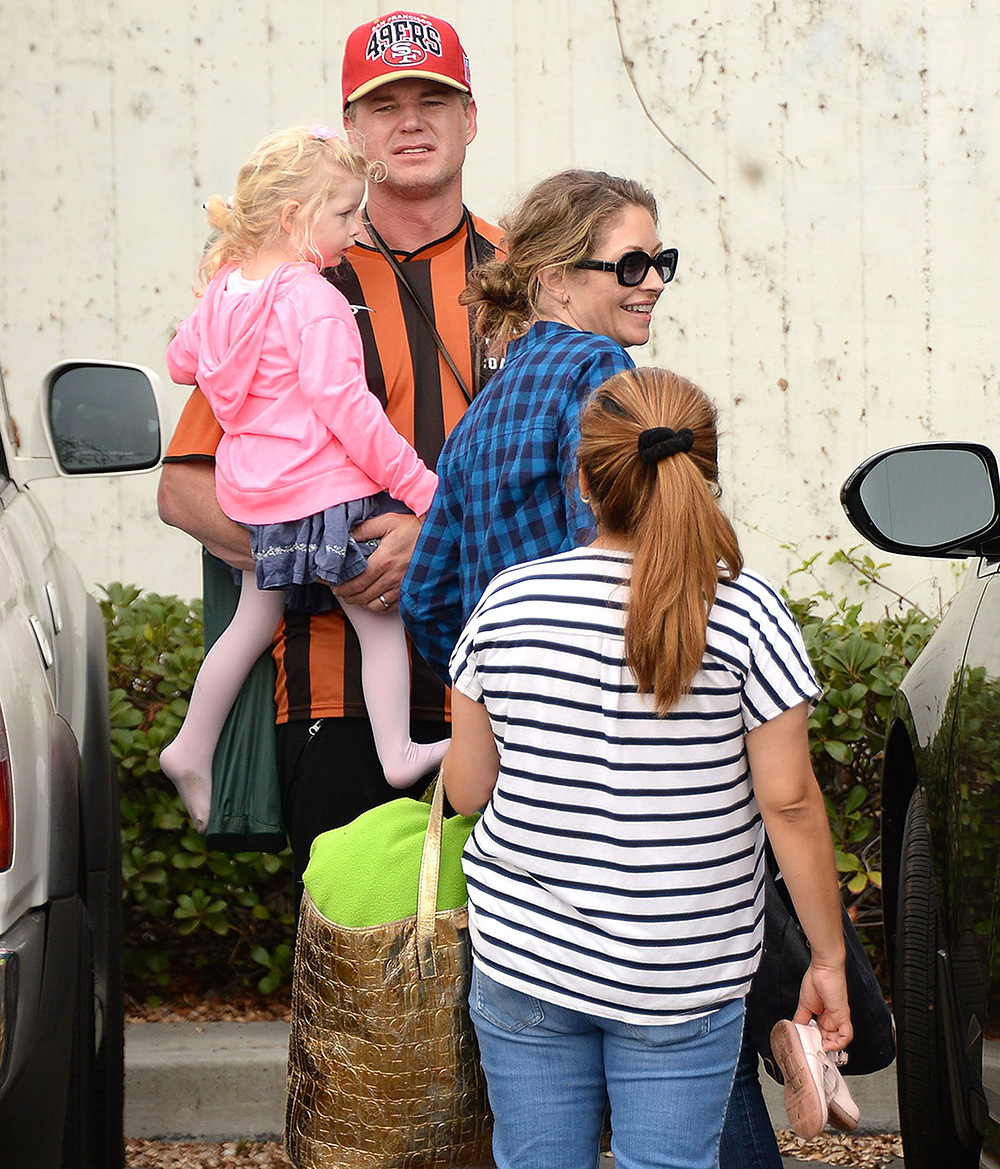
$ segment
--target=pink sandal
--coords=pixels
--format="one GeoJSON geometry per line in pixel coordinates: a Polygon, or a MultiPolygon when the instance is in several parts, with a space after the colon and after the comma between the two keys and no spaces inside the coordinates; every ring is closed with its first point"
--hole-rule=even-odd
{"type": "Polygon", "coordinates": [[[771,1031],[770,1040],[773,1054],[785,1081],[785,1108],[789,1123],[796,1135],[807,1140],[816,1136],[828,1122],[843,1132],[852,1132],[858,1125],[860,1112],[830,1054],[823,1051],[821,1034],[814,1020],[807,1025],[795,1024],[788,1020],[780,1020],[771,1031]]]}

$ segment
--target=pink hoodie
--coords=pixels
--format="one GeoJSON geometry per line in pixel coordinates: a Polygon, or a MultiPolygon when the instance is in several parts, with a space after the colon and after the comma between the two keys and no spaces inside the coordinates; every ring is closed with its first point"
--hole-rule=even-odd
{"type": "Polygon", "coordinates": [[[200,386],[224,432],[216,453],[216,492],[222,510],[238,523],[263,524],[298,520],[338,504],[386,490],[418,515],[426,513],[438,480],[391,424],[365,380],[361,338],[347,299],[309,264],[283,264],[260,285],[245,292],[226,292],[226,282],[236,265],[227,265],[211,280],[196,311],[181,324],[166,353],[167,367],[175,383],[200,386]]]}

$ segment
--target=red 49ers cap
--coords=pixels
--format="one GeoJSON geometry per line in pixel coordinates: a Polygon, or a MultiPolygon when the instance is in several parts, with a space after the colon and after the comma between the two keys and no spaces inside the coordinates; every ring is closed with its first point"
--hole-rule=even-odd
{"type": "Polygon", "coordinates": [[[419,78],[434,80],[472,95],[469,62],[454,28],[443,19],[419,13],[395,12],[375,19],[356,28],[347,39],[343,60],[342,83],[344,106],[394,79],[419,78]]]}

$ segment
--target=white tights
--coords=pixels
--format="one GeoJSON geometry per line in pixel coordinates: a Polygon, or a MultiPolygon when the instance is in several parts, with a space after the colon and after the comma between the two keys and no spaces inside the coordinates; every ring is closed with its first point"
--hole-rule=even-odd
{"type": "MultiPolygon", "coordinates": [[[[284,594],[280,591],[258,591],[254,572],[244,572],[239,602],[232,621],[207,654],[197,676],[186,718],[176,738],[160,753],[160,770],[174,783],[198,832],[206,831],[211,807],[212,759],[225,721],[245,680],[258,657],[271,643],[283,610],[284,594]]],[[[355,604],[342,606],[357,634],[362,654],[362,686],[377,751],[387,782],[395,788],[406,788],[441,762],[449,740],[417,745],[409,737],[410,667],[404,631],[398,613],[373,613],[355,604]]]]}

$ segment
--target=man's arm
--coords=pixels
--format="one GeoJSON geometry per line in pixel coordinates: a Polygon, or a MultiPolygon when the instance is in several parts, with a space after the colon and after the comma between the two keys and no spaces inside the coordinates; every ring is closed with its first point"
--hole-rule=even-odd
{"type": "Polygon", "coordinates": [[[214,463],[203,459],[191,459],[183,461],[163,463],[157,497],[159,516],[164,523],[181,529],[203,544],[211,553],[241,571],[253,571],[254,567],[246,529],[226,516],[220,508],[216,497],[214,463]]]}

